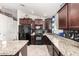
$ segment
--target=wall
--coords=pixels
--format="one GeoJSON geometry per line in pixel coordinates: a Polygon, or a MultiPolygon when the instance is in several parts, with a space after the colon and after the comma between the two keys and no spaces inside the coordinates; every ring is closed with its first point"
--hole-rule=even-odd
{"type": "Polygon", "coordinates": [[[4,40],[12,40],[17,38],[17,27],[16,24],[17,26],[17,21],[14,21],[13,18],[7,16],[2,14],[0,14],[0,41],[1,39],[4,40]]]}

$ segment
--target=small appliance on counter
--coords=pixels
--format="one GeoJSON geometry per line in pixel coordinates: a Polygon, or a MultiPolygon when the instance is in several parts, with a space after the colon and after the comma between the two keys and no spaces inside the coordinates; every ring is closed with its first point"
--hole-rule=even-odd
{"type": "Polygon", "coordinates": [[[64,32],[61,32],[57,35],[64,37],[64,32]]]}

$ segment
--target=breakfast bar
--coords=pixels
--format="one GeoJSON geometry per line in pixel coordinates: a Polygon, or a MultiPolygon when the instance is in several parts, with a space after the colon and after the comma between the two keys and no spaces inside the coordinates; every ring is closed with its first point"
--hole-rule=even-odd
{"type": "Polygon", "coordinates": [[[22,50],[26,47],[27,48],[27,42],[29,41],[25,40],[17,40],[11,41],[7,41],[3,40],[5,41],[0,41],[0,56],[15,56],[19,55],[20,52],[22,56],[23,54],[22,55],[23,52],[27,53],[27,50],[26,51],[22,50]]]}

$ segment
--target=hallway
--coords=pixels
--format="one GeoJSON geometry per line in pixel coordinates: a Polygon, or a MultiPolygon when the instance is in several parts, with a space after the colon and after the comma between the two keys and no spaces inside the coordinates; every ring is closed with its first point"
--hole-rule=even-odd
{"type": "Polygon", "coordinates": [[[50,55],[46,46],[47,45],[31,45],[27,47],[27,56],[50,56],[50,55]]]}

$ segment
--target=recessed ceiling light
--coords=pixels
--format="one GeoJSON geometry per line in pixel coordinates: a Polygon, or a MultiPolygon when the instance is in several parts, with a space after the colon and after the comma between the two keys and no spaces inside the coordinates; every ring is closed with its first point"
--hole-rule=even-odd
{"type": "Polygon", "coordinates": [[[32,14],[34,14],[34,11],[31,11],[32,14]]]}

